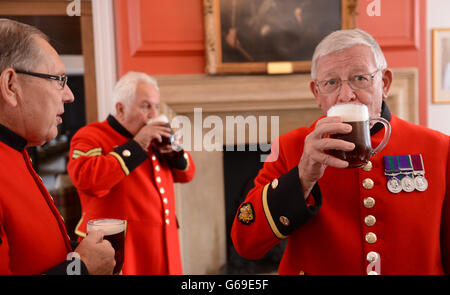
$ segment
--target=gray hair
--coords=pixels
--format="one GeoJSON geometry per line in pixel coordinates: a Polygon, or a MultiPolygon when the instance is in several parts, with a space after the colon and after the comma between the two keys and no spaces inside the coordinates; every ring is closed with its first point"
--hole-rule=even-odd
{"type": "Polygon", "coordinates": [[[327,36],[320,42],[316,48],[312,59],[311,76],[314,81],[317,77],[317,61],[319,57],[323,56],[345,49],[359,45],[367,45],[371,50],[374,57],[377,69],[382,70],[387,69],[387,63],[384,55],[377,41],[368,33],[360,29],[353,29],[349,30],[339,30],[332,33],[327,36]]]}
{"type": "MultiPolygon", "coordinates": [[[[155,87],[158,92],[160,91],[156,80],[152,77],[145,73],[139,72],[129,72],[122,77],[116,84],[113,91],[113,102],[115,106],[118,101],[124,104],[128,104],[135,98],[137,86],[139,82],[144,82],[149,84],[155,87]]],[[[114,107],[113,111],[113,115],[116,115],[116,110],[114,107]]]]}
{"type": "Polygon", "coordinates": [[[0,73],[4,71],[5,69],[10,68],[25,70],[29,71],[40,61],[41,49],[36,43],[35,38],[42,38],[48,42],[49,38],[38,29],[32,26],[8,19],[0,18],[0,73]]]}

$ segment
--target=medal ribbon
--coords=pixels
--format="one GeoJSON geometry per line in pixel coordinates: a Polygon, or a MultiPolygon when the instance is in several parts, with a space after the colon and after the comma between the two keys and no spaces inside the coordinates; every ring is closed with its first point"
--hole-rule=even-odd
{"type": "Polygon", "coordinates": [[[401,177],[403,178],[405,176],[410,176],[412,177],[413,168],[412,167],[411,161],[408,155],[401,155],[399,156],[395,156],[397,159],[401,173],[401,177]]]}
{"type": "Polygon", "coordinates": [[[414,174],[423,175],[425,172],[423,166],[423,162],[422,155],[420,154],[418,155],[410,155],[410,158],[413,166],[414,174]]]}
{"type": "Polygon", "coordinates": [[[401,172],[399,168],[398,163],[395,159],[394,161],[394,156],[386,156],[384,157],[385,169],[385,175],[387,175],[389,180],[390,179],[401,172]]]}

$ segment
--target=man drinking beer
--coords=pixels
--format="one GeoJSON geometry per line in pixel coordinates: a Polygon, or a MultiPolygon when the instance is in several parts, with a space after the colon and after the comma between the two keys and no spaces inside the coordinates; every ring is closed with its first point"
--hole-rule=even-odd
{"type": "Polygon", "coordinates": [[[279,274],[444,274],[450,272],[450,149],[449,136],[402,120],[390,112],[385,100],[388,95],[393,75],[377,42],[366,32],[356,29],[336,31],[324,38],[317,47],[313,55],[310,88],[324,114],[337,104],[344,111],[320,118],[309,127],[301,127],[281,136],[273,147],[271,156],[274,162],[267,161],[255,180],[255,185],[237,212],[231,234],[236,251],[248,259],[258,259],[283,239],[289,239],[279,267],[279,274]],[[349,163],[350,158],[340,157],[332,151],[351,152],[361,140],[355,129],[365,125],[370,127],[368,156],[359,155],[361,163],[349,163]],[[355,119],[344,120],[356,113],[351,105],[363,105],[368,114],[355,119]],[[366,121],[383,118],[389,125],[359,123],[349,124],[354,121],[366,121]],[[392,134],[383,149],[374,150],[388,136],[382,131],[390,126],[392,134]]]}

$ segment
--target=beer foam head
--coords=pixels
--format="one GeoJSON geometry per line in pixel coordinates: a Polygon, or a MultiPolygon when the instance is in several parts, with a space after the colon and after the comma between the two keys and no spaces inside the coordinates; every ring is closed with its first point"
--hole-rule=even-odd
{"type": "Polygon", "coordinates": [[[342,117],[344,122],[348,122],[365,121],[369,120],[369,114],[367,106],[363,104],[340,104],[332,106],[328,111],[327,114],[328,117],[333,116],[338,116],[342,117]]]}
{"type": "Polygon", "coordinates": [[[162,114],[157,117],[153,118],[152,118],[147,121],[147,125],[151,123],[156,122],[169,123],[169,121],[166,115],[162,114]]]}
{"type": "Polygon", "coordinates": [[[88,232],[92,230],[103,230],[105,236],[106,235],[113,235],[121,232],[125,230],[125,228],[126,224],[124,220],[112,219],[100,219],[96,220],[90,220],[87,225],[87,230],[88,232]]]}

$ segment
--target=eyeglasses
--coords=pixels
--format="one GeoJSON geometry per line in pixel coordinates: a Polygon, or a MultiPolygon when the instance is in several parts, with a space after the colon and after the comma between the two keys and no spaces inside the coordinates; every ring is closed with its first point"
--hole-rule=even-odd
{"type": "Polygon", "coordinates": [[[63,90],[68,80],[68,78],[65,74],[60,76],[58,75],[51,75],[40,73],[23,71],[21,70],[15,70],[15,72],[20,74],[24,74],[41,78],[50,79],[57,81],[61,88],[63,90]]]}
{"type": "Polygon", "coordinates": [[[318,81],[316,79],[316,84],[320,92],[324,94],[329,94],[341,88],[343,82],[348,82],[349,86],[354,90],[364,89],[373,86],[373,79],[379,70],[372,73],[351,76],[348,80],[342,80],[338,78],[337,79],[333,79],[318,81]]]}

